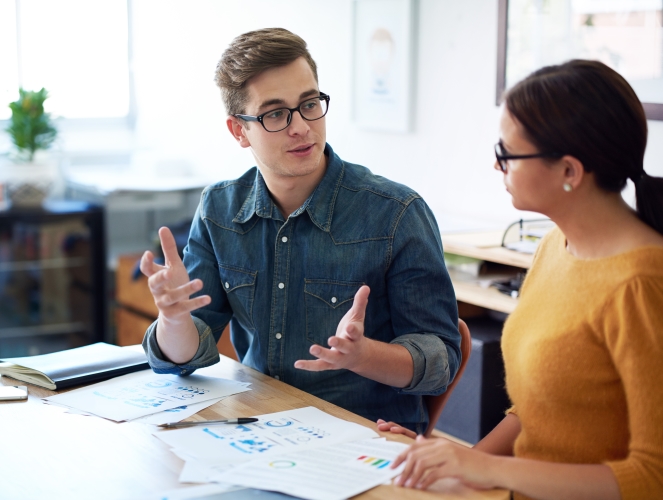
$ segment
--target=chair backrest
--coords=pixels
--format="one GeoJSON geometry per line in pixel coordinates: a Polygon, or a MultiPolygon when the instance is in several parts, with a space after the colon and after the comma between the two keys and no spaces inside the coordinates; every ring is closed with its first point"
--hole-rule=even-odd
{"type": "Polygon", "coordinates": [[[461,335],[461,363],[454,379],[448,386],[445,392],[437,396],[423,396],[428,410],[429,416],[429,424],[425,434],[426,437],[430,437],[441,414],[453,390],[461,378],[471,353],[472,347],[471,337],[469,328],[463,320],[459,319],[459,331],[461,335]]]}

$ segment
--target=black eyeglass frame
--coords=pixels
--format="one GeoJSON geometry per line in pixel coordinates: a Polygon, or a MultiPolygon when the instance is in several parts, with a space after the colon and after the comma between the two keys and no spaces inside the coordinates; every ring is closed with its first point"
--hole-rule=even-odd
{"type": "Polygon", "coordinates": [[[510,160],[519,159],[544,158],[561,158],[564,154],[554,153],[541,153],[522,155],[500,154],[500,150],[505,150],[501,141],[495,144],[494,148],[496,159],[501,171],[504,172],[507,170],[506,161],[510,160]]]}
{"type": "Polygon", "coordinates": [[[320,96],[316,96],[303,100],[297,107],[293,108],[279,107],[256,116],[240,114],[231,115],[237,118],[247,121],[256,121],[260,123],[267,132],[279,132],[286,129],[291,124],[293,114],[296,110],[305,121],[315,121],[325,117],[329,109],[330,95],[320,92],[320,96]],[[278,130],[268,130],[265,125],[263,120],[265,116],[278,110],[287,110],[289,114],[285,127],[278,130]],[[326,102],[326,108],[324,114],[317,118],[310,119],[304,116],[300,109],[302,105],[316,98],[326,102]]]}

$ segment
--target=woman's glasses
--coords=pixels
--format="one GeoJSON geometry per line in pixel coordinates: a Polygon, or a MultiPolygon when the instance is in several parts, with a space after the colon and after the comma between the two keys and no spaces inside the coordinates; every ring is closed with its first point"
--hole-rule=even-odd
{"type": "Polygon", "coordinates": [[[542,158],[560,158],[564,155],[556,153],[540,153],[524,155],[517,155],[509,154],[504,147],[501,141],[494,145],[495,154],[499,168],[502,172],[506,172],[507,168],[507,162],[510,160],[519,159],[542,158]]]}

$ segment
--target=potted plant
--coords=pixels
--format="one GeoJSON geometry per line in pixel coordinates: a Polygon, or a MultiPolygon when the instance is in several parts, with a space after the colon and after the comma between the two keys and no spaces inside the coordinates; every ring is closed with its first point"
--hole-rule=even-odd
{"type": "Polygon", "coordinates": [[[57,165],[53,160],[40,153],[51,146],[57,135],[57,130],[53,125],[50,115],[44,112],[44,102],[48,97],[48,92],[43,88],[37,92],[21,89],[19,91],[19,99],[9,104],[12,114],[7,131],[16,149],[10,160],[3,169],[5,173],[4,178],[9,199],[13,205],[26,206],[40,206],[44,199],[49,193],[57,179],[57,165]]]}

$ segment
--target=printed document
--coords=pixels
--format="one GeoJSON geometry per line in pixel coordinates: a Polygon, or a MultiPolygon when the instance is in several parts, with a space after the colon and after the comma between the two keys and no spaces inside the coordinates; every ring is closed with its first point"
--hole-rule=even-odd
{"type": "Polygon", "coordinates": [[[393,461],[409,445],[380,439],[371,439],[363,441],[338,444],[319,449],[314,452],[304,451],[284,454],[277,457],[262,457],[237,466],[212,478],[215,481],[253,488],[276,491],[310,500],[340,500],[349,498],[384,483],[400,474],[404,465],[394,469],[390,467],[393,461]]]}
{"type": "Polygon", "coordinates": [[[194,374],[186,377],[171,375],[159,375],[148,370],[130,378],[122,377],[65,393],[44,398],[45,401],[64,406],[72,407],[101,417],[116,421],[124,421],[133,419],[182,406],[220,398],[250,390],[245,383],[213,377],[194,374]]]}
{"type": "Polygon", "coordinates": [[[182,454],[207,463],[216,465],[241,463],[263,456],[270,457],[301,449],[312,450],[339,443],[378,437],[377,433],[366,427],[334,417],[314,407],[303,408],[258,416],[259,422],[243,425],[230,425],[226,424],[194,427],[171,430],[162,430],[155,432],[156,436],[171,446],[178,455],[182,454]]]}

